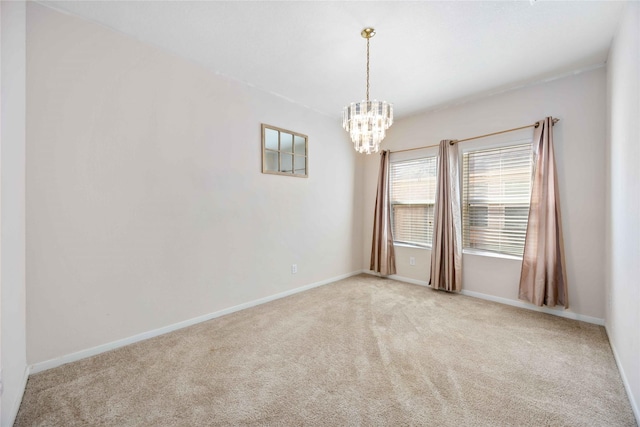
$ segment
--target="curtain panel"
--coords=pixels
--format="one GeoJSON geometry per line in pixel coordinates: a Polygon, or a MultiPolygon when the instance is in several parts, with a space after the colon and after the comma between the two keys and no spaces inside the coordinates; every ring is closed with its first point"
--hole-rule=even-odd
{"type": "Polygon", "coordinates": [[[453,292],[459,292],[462,287],[462,236],[460,200],[460,177],[458,148],[456,144],[452,145],[450,140],[442,140],[440,144],[438,160],[439,165],[436,186],[436,194],[431,261],[431,268],[429,284],[432,288],[453,292]]]}
{"type": "Polygon", "coordinates": [[[553,141],[553,117],[548,117],[539,122],[534,132],[533,147],[534,160],[531,199],[519,288],[519,298],[539,306],[545,305],[550,306],[562,305],[568,309],[567,283],[559,195],[553,141]]]}
{"type": "Polygon", "coordinates": [[[374,222],[370,266],[370,270],[377,272],[384,276],[391,275],[396,273],[396,269],[391,222],[389,180],[389,165],[390,151],[386,150],[381,153],[381,156],[374,216],[374,222]]]}

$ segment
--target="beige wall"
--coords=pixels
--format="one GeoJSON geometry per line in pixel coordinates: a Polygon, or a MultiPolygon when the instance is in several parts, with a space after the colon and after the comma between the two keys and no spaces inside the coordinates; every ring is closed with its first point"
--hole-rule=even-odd
{"type": "Polygon", "coordinates": [[[606,319],[607,332],[638,421],[640,423],[640,119],[640,4],[631,1],[628,5],[611,49],[608,61],[608,128],[607,160],[608,168],[607,232],[607,269],[606,276],[608,305],[606,319]]]}
{"type": "MultiPolygon", "coordinates": [[[[346,136],[334,120],[209,72],[201,67],[97,26],[30,3],[27,12],[27,328],[28,363],[37,363],[333,277],[368,268],[378,156],[355,156],[346,136]],[[259,127],[261,121],[310,135],[310,179],[260,175],[259,127]],[[290,264],[298,264],[298,275],[290,275],[290,264]]],[[[609,144],[605,152],[605,70],[599,69],[397,121],[383,146],[393,149],[436,143],[443,138],[462,138],[532,122],[550,114],[562,120],[555,130],[565,229],[571,312],[604,319],[637,414],[640,379],[638,329],[638,241],[639,148],[638,115],[638,4],[632,4],[614,44],[608,65],[609,144]],[[609,266],[604,269],[605,247],[609,266]]],[[[7,205],[6,198],[21,187],[19,170],[7,168],[7,108],[2,108],[2,362],[5,390],[2,399],[2,426],[11,412],[5,411],[22,394],[21,371],[9,380],[7,367],[24,369],[24,286],[7,280],[6,256],[20,255],[19,238],[6,253],[7,209],[19,209],[20,203],[7,205]]],[[[520,261],[464,255],[464,289],[516,302],[520,261]]],[[[420,281],[429,280],[429,250],[397,247],[399,276],[420,281]]],[[[6,55],[7,9],[25,7],[2,2],[2,98],[4,107],[8,77],[6,55]]]]}
{"type": "Polygon", "coordinates": [[[91,23],[61,14],[36,4],[29,4],[27,24],[27,354],[30,364],[48,360],[352,272],[361,270],[360,180],[355,153],[338,121],[221,76],[197,65],[91,23]],[[309,179],[261,174],[260,126],[262,122],[309,135],[309,179]],[[298,274],[291,275],[292,263],[298,264],[298,274]]]}
{"type": "MultiPolygon", "coordinates": [[[[389,131],[383,147],[391,150],[436,144],[443,139],[460,139],[529,124],[551,115],[562,120],[554,127],[554,137],[560,186],[569,290],[570,312],[600,321],[604,318],[604,232],[606,75],[604,66],[593,70],[543,83],[491,96],[484,99],[414,116],[397,121],[389,131]]],[[[518,260],[463,254],[463,289],[468,292],[484,295],[505,301],[518,302],[517,293],[521,262],[518,260]]],[[[398,276],[419,281],[428,281],[430,256],[429,249],[397,248],[398,276]],[[410,266],[407,259],[411,256],[416,257],[416,266],[410,266]]],[[[375,195],[375,182],[378,171],[378,155],[366,159],[364,196],[365,224],[371,224],[375,195]]],[[[364,261],[363,268],[368,269],[371,237],[371,227],[365,227],[363,253],[364,261]]],[[[516,140],[533,135],[532,130],[495,137],[494,141],[516,140]]],[[[461,143],[461,149],[486,144],[490,139],[461,143]]]]}

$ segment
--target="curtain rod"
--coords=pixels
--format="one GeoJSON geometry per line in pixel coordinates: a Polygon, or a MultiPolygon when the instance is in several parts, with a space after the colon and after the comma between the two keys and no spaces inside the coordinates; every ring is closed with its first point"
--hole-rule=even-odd
{"type": "MultiPolygon", "coordinates": [[[[538,128],[539,122],[533,124],[515,128],[505,130],[491,133],[458,140],[450,141],[451,146],[460,142],[468,141],[482,138],[495,135],[511,132],[532,127],[538,128]]],[[[396,153],[409,151],[435,147],[437,147],[441,144],[436,144],[432,145],[418,147],[391,151],[392,153],[396,153]]],[[[553,120],[553,125],[559,121],[559,119],[555,118],[553,120]]]]}

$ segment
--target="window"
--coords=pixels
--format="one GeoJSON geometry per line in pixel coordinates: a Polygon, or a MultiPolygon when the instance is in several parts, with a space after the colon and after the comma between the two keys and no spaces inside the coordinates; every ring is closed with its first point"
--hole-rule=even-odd
{"type": "Polygon", "coordinates": [[[411,160],[394,162],[390,163],[389,179],[390,183],[390,192],[391,214],[394,243],[402,243],[420,246],[431,246],[432,239],[436,183],[437,167],[437,160],[435,156],[411,160]]]}
{"type": "Polygon", "coordinates": [[[522,257],[528,217],[531,188],[532,158],[532,148],[530,143],[499,148],[466,152],[463,156],[463,248],[512,255],[522,257]]]}
{"type": "Polygon", "coordinates": [[[301,177],[308,177],[308,158],[307,147],[308,139],[306,135],[262,124],[262,172],[265,173],[301,177]]]}

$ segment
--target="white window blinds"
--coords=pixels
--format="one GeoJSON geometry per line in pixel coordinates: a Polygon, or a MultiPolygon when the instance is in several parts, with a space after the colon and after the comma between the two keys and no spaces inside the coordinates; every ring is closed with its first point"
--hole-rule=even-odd
{"type": "Polygon", "coordinates": [[[463,248],[513,255],[522,257],[530,202],[532,165],[532,147],[530,143],[494,149],[471,151],[463,154],[463,248]]]}
{"type": "Polygon", "coordinates": [[[390,192],[393,238],[395,243],[403,243],[421,246],[431,246],[432,239],[437,167],[437,157],[422,158],[390,163],[390,192]]]}

